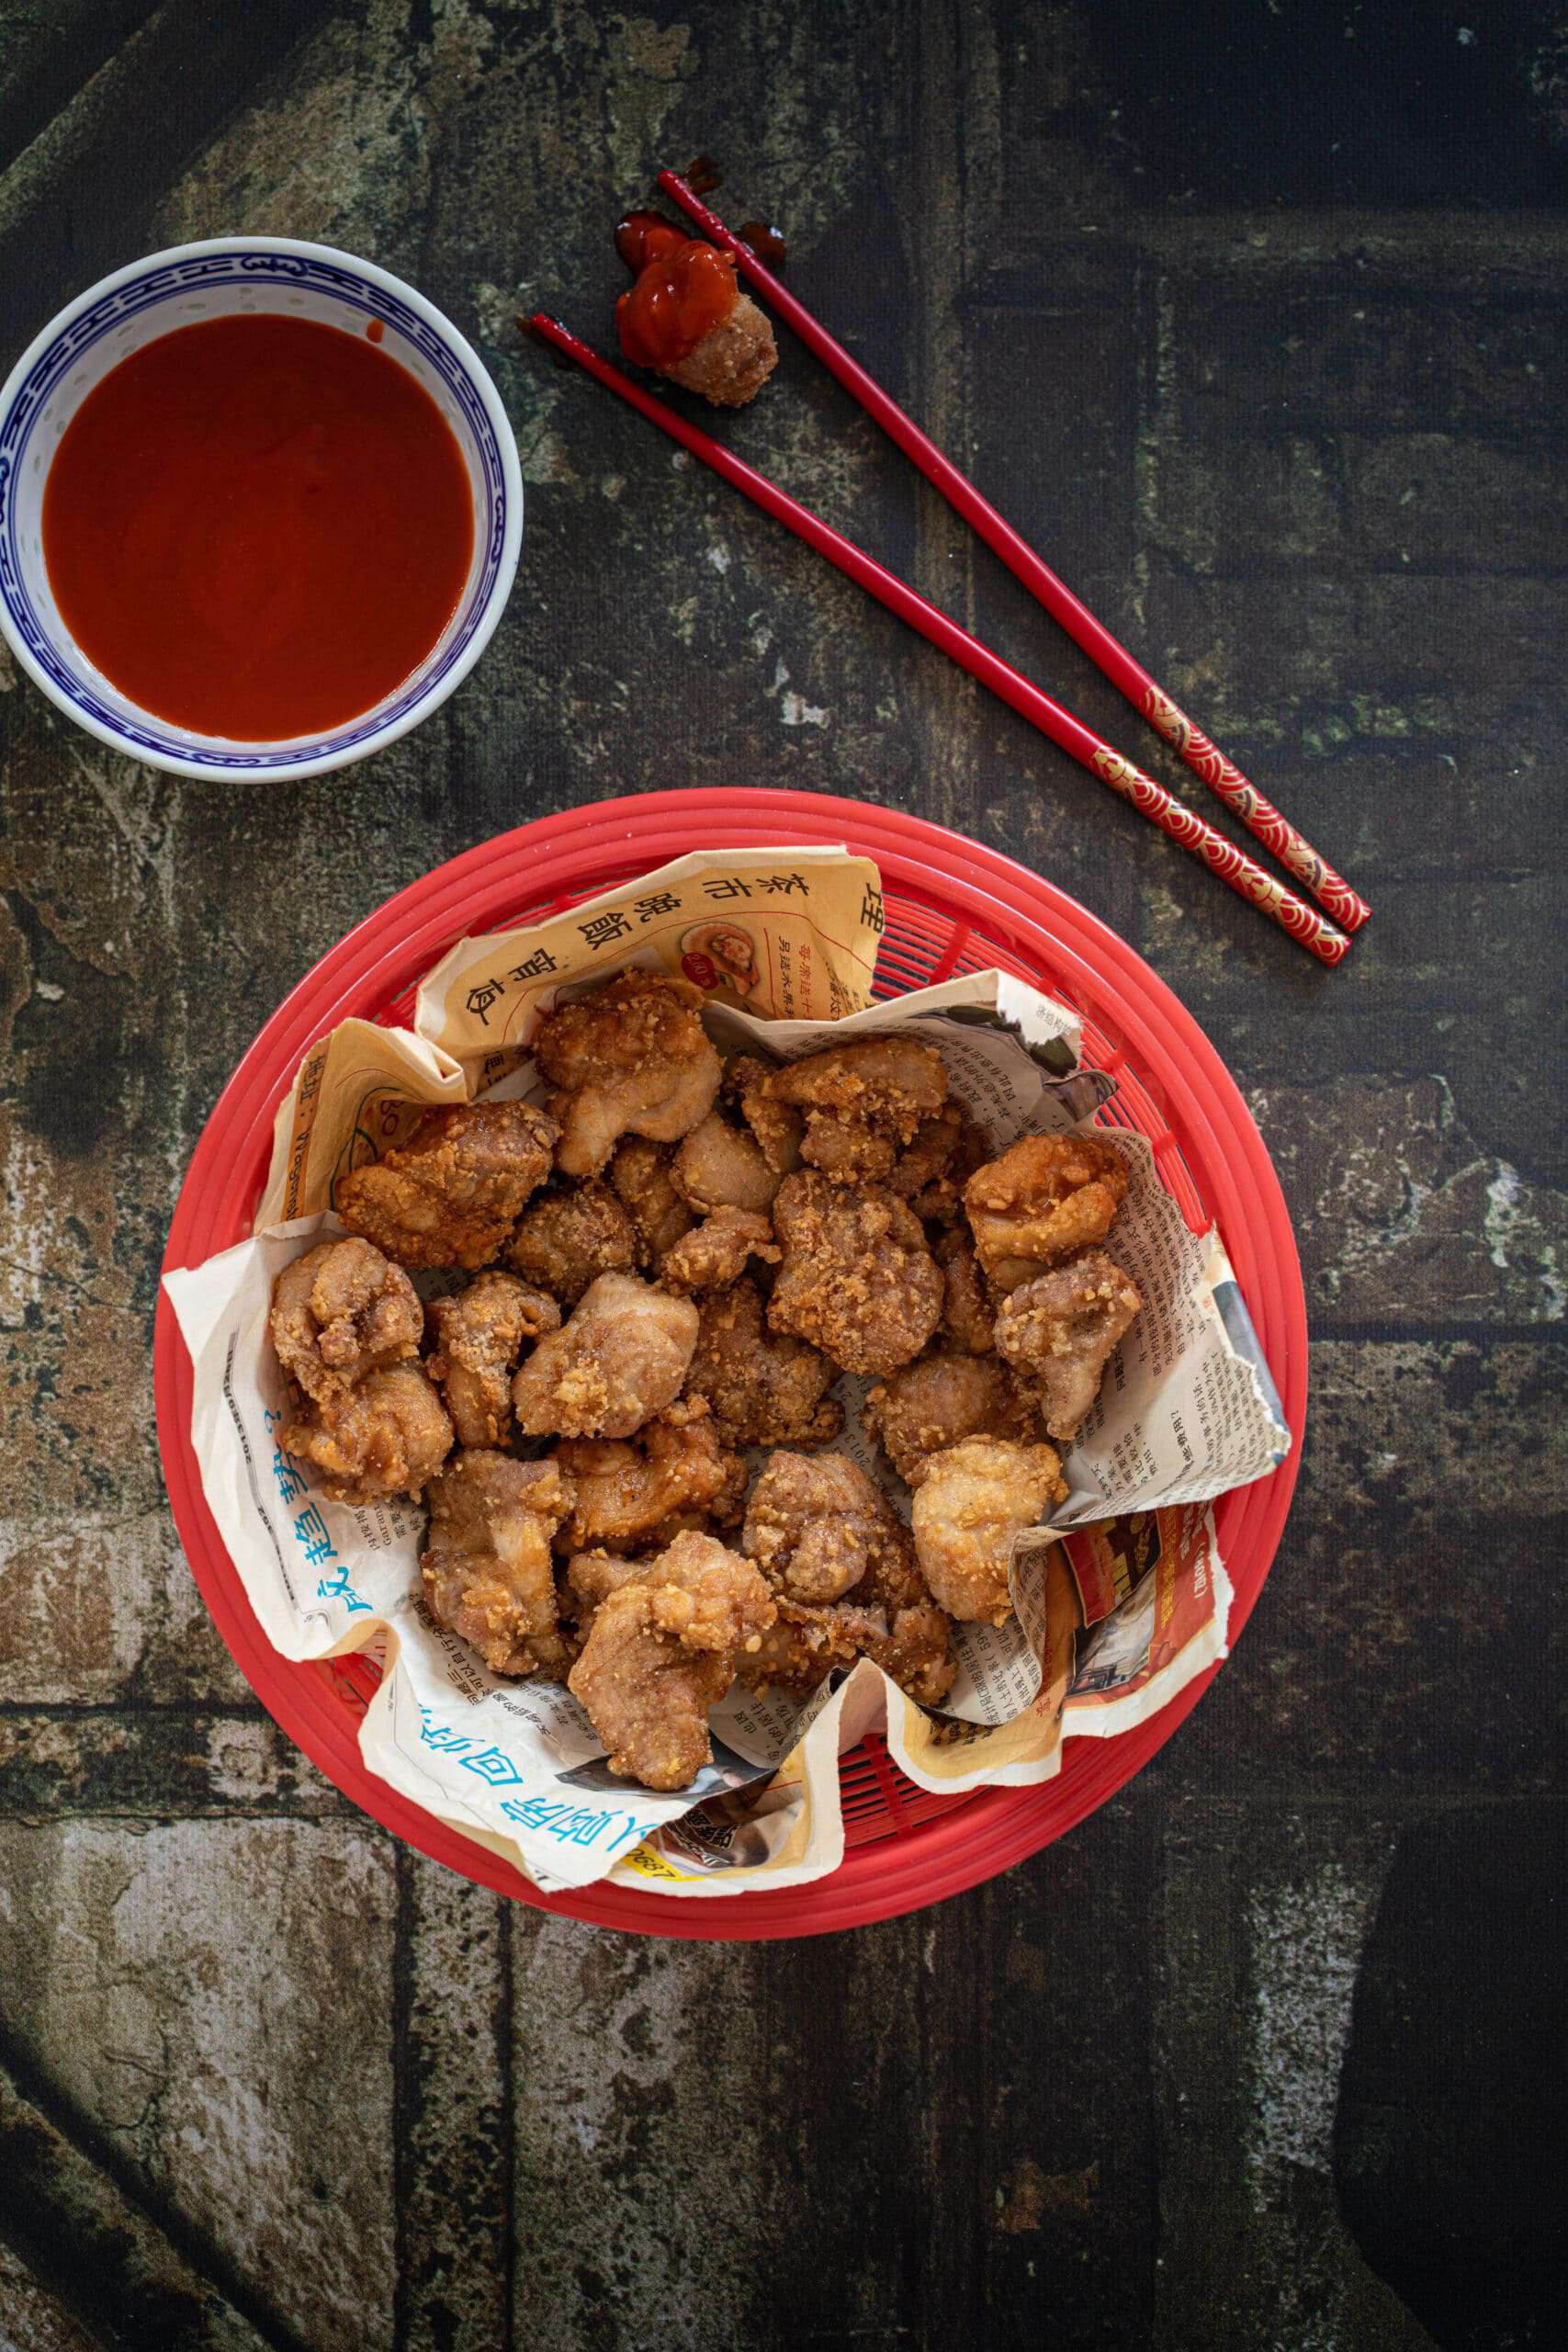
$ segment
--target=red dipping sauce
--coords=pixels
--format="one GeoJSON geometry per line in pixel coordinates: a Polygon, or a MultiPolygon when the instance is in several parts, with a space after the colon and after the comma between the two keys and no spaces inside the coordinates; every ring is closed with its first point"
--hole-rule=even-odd
{"type": "Polygon", "coordinates": [[[637,365],[666,370],[689,356],[705,335],[728,317],[739,294],[734,259],[704,241],[689,239],[653,214],[629,215],[617,229],[616,243],[623,258],[638,272],[636,284],[617,300],[617,322],[623,353],[637,365]]]}
{"type": "Polygon", "coordinates": [[[266,741],[330,729],[371,708],[419,667],[454,615],[473,553],[473,505],[466,465],[452,430],[419,381],[367,338],[303,319],[258,312],[178,328],[128,356],[88,394],[63,434],[46,480],[42,507],[43,556],[62,618],[82,650],[122,695],[162,719],[205,734],[266,741]]]}

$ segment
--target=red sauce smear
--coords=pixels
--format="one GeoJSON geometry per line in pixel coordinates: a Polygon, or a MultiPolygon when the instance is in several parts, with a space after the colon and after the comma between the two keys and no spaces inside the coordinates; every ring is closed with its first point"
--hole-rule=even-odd
{"type": "Polygon", "coordinates": [[[62,439],[46,480],[41,528],[49,578],[65,624],[85,652],[126,696],[163,719],[203,733],[266,741],[330,729],[372,707],[412,673],[434,645],[460,600],[473,550],[473,506],[466,466],[452,430],[418,380],[364,336],[294,317],[254,313],[177,328],[127,357],[85,398],[62,439]]]}
{"type": "Polygon", "coordinates": [[[760,220],[745,221],[737,232],[739,238],[750,246],[759,260],[767,267],[777,268],[783,265],[787,256],[787,243],[784,234],[777,227],[760,220]]]}
{"type": "Polygon", "coordinates": [[[634,287],[618,300],[616,314],[623,354],[635,364],[666,371],[686,358],[707,334],[728,318],[739,296],[734,260],[705,242],[680,237],[671,250],[649,228],[643,239],[646,256],[634,287]]]}

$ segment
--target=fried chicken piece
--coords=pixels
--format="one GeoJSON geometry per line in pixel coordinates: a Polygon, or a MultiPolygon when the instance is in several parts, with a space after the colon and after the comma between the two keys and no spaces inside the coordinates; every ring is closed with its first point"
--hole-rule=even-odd
{"type": "Polygon", "coordinates": [[[616,1584],[595,1607],[586,1643],[567,1680],[607,1747],[610,1770],[656,1790],[676,1790],[688,1786],[712,1757],[707,1716],[734,1677],[737,1657],[758,1649],[776,1611],[767,1585],[752,1564],[708,1536],[685,1532],[644,1567],[637,1580],[616,1584]]]}
{"type": "Polygon", "coordinates": [[[931,1244],[933,1256],[942,1271],[944,1289],[942,1330],[960,1351],[977,1356],[990,1353],[994,1348],[994,1311],[968,1232],[955,1225],[931,1244]]]}
{"type": "Polygon", "coordinates": [[[957,1668],[951,1653],[952,1621],[933,1604],[916,1563],[912,1535],[874,1484],[846,1455],[830,1453],[814,1458],[776,1452],[753,1490],[745,1519],[744,1545],[776,1590],[781,1615],[754,1660],[742,1662],[742,1675],[752,1688],[773,1683],[800,1696],[815,1687],[830,1667],[849,1665],[861,1654],[872,1657],[917,1699],[934,1706],[948,1692],[957,1668]]]}
{"type": "Polygon", "coordinates": [[[573,1550],[635,1544],[676,1514],[703,1514],[723,1493],[730,1476],[730,1459],[722,1453],[707,1405],[699,1397],[676,1403],[649,1422],[630,1440],[568,1439],[559,1443],[554,1456],[575,1493],[576,1502],[562,1532],[562,1542],[573,1550]]]}
{"type": "Polygon", "coordinates": [[[572,1502],[572,1489],[555,1463],[522,1462],[490,1448],[458,1452],[430,1487],[430,1532],[420,1563],[426,1600],[436,1623],[459,1635],[498,1675],[564,1679],[573,1653],[559,1629],[551,1537],[572,1502]]]}
{"type": "Polygon", "coordinates": [[[799,1157],[839,1182],[849,1184],[887,1178],[897,1162],[899,1148],[912,1145],[923,1122],[941,1111],[946,1100],[946,1073],[938,1051],[900,1035],[863,1038],[773,1071],[762,1088],[767,1100],[800,1108],[807,1119],[799,1157]]]}
{"type": "Polygon", "coordinates": [[[536,1106],[516,1101],[440,1107],[425,1113],[406,1143],[349,1173],[337,1187],[335,1204],[344,1223],[407,1267],[481,1267],[498,1257],[527,1199],[547,1173],[558,1131],[554,1122],[536,1106]]]}
{"type": "Polygon", "coordinates": [[[408,1275],[368,1241],[355,1238],[320,1244],[287,1266],[275,1282],[270,1316],[273,1340],[281,1367],[306,1395],[318,1401],[340,1393],[367,1373],[417,1355],[423,1329],[424,1312],[408,1275]]]}
{"type": "Polygon", "coordinates": [[[920,1352],[941,1319],[944,1285],[919,1222],[905,1204],[881,1187],[849,1190],[816,1170],[801,1170],[784,1180],[774,1204],[774,1230],[784,1254],[768,1308],[769,1324],[819,1347],[838,1364],[850,1372],[886,1374],[920,1352]]]}
{"type": "Polygon", "coordinates": [[[689,1134],[710,1111],[717,1091],[722,1066],[697,1017],[704,994],[686,981],[631,969],[592,993],[562,1005],[544,1019],[533,1041],[536,1060],[557,1092],[550,1098],[550,1111],[562,1124],[556,1161],[564,1173],[581,1177],[599,1173],[621,1136],[630,1133],[657,1141],[672,1142],[689,1134]]]}
{"type": "Polygon", "coordinates": [[[681,1145],[671,1166],[671,1182],[689,1206],[701,1215],[727,1206],[760,1214],[769,1209],[782,1181],[750,1135],[735,1127],[717,1112],[710,1112],[681,1145]]]}
{"type": "Polygon", "coordinates": [[[655,1290],[634,1276],[607,1272],[594,1279],[562,1329],[542,1340],[513,1380],[512,1395],[518,1428],[525,1434],[626,1438],[676,1398],[685,1379],[699,1329],[695,1306],[655,1290]]]}
{"type": "Polygon", "coordinates": [[[996,1437],[1024,1442],[1039,1436],[1034,1412],[1009,1369],[995,1357],[934,1353],[905,1367],[869,1392],[861,1417],[867,1434],[880,1443],[899,1477],[913,1490],[923,1482],[930,1458],[972,1437],[996,1437]]]}
{"type": "Polygon", "coordinates": [[[866,1579],[875,1555],[909,1539],[884,1496],[848,1456],[832,1452],[811,1457],[781,1449],[773,1453],[751,1494],[744,1521],[744,1548],[780,1594],[796,1601],[825,1603],[839,1600],[866,1579]]]}
{"type": "Polygon", "coordinates": [[[591,1283],[601,1272],[631,1271],[637,1261],[637,1241],[633,1221],[615,1192],[602,1179],[592,1178],[581,1183],[546,1193],[525,1211],[506,1253],[508,1265],[569,1308],[576,1305],[591,1283]]]}
{"type": "Polygon", "coordinates": [[[772,1223],[765,1214],[723,1206],[701,1220],[667,1252],[660,1272],[664,1287],[678,1293],[705,1292],[732,1285],[741,1275],[750,1256],[776,1263],[782,1252],[773,1238],[772,1223]]]}
{"type": "Polygon", "coordinates": [[[461,1448],[497,1447],[506,1442],[513,1424],[509,1381],[525,1342],[559,1329],[561,1313],[554,1299],[532,1288],[513,1275],[494,1269],[479,1273],[460,1294],[433,1302],[428,1317],[437,1344],[426,1360],[426,1370],[441,1389],[461,1448]]]}
{"type": "Polygon", "coordinates": [[[670,380],[719,406],[736,408],[751,401],[777,365],[777,349],[770,320],[744,291],[738,289],[736,301],[727,316],[705,334],[686,357],[658,371],[670,380]]]}
{"type": "Polygon", "coordinates": [[[1055,1449],[1046,1444],[1022,1444],[977,1437],[931,1456],[913,1504],[913,1534],[920,1568],[934,1600],[955,1619],[1003,1624],[1013,1612],[1007,1575],[1013,1541],[1022,1530],[1037,1525],[1067,1492],[1055,1449]]]}
{"type": "MultiPolygon", "coordinates": [[[[970,1176],[991,1157],[990,1138],[964,1105],[952,1106],[958,1111],[956,1142],[949,1157],[909,1198],[912,1209],[925,1223],[948,1227],[961,1223],[967,1236],[967,1224],[964,1217],[964,1193],[970,1176]]],[[[931,1140],[921,1145],[926,1130],[921,1128],[906,1159],[933,1149],[931,1140]]],[[[892,1189],[899,1189],[896,1182],[889,1181],[892,1189]]]]}
{"type": "Polygon", "coordinates": [[[759,1146],[770,1168],[781,1175],[791,1172],[799,1163],[804,1121],[801,1113],[790,1104],[773,1100],[765,1091],[773,1069],[755,1056],[735,1055],[726,1065],[720,1093],[726,1103],[738,1110],[759,1146]]]}
{"type": "Polygon", "coordinates": [[[1009,1292],[1057,1261],[1103,1238],[1126,1192],[1126,1170],[1112,1147],[1098,1138],[1060,1133],[1025,1136],[971,1177],[965,1189],[965,1204],[981,1266],[1000,1291],[1009,1292]]]}
{"type": "Polygon", "coordinates": [[[569,1561],[558,1591],[561,1612],[574,1622],[579,1653],[585,1645],[597,1610],[609,1594],[623,1585],[647,1578],[649,1560],[612,1554],[599,1547],[574,1555],[569,1561]]]}
{"type": "Polygon", "coordinates": [[[639,1266],[658,1271],[665,1255],[694,1225],[693,1214],[676,1190],[670,1174],[671,1150],[640,1136],[626,1136],[616,1146],[606,1170],[611,1186],[629,1216],[636,1234],[639,1266]]]}
{"type": "Polygon", "coordinates": [[[964,1115],[959,1104],[950,1102],[921,1120],[907,1148],[899,1152],[884,1181],[889,1190],[908,1202],[936,1187],[958,1158],[964,1136],[964,1115]]]}
{"type": "Polygon", "coordinates": [[[773,1445],[814,1446],[830,1442],[842,1428],[842,1407],[824,1396],[837,1371],[814,1346],[767,1329],[761,1295],[750,1278],[741,1278],[729,1291],[710,1295],[702,1301],[699,1335],[687,1377],[688,1393],[707,1398],[722,1442],[734,1447],[773,1445]]]}
{"type": "Polygon", "coordinates": [[[997,1317],[996,1341],[999,1352],[1041,1398],[1045,1428],[1053,1438],[1069,1442],[1097,1399],[1108,1359],[1143,1306],[1141,1295],[1129,1277],[1103,1251],[1090,1250],[1014,1290],[997,1317]]]}
{"type": "Polygon", "coordinates": [[[323,1398],[280,1430],[279,1446],[321,1471],[321,1490],[329,1499],[363,1504],[403,1492],[417,1498],[451,1451],[456,1432],[439,1395],[421,1363],[406,1361],[369,1373],[349,1388],[323,1398]]]}

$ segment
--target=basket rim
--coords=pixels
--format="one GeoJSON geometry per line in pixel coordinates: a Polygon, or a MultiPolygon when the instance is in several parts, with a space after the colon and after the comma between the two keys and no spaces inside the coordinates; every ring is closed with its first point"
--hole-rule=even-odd
{"type": "MultiPolygon", "coordinates": [[[[694,849],[838,843],[876,860],[887,888],[1003,942],[1113,1042],[1170,1122],[1232,1258],[1277,1381],[1294,1445],[1277,1472],[1217,1501],[1216,1521],[1232,1582],[1231,1649],[1262,1589],[1289,1510],[1305,1426],[1306,1308],[1295,1241],[1278,1177],[1238,1087],[1198,1023],[1140,956],[1066,893],[1009,857],[928,820],[857,800],[788,789],[723,786],[650,791],[562,810],[474,844],[382,902],[311,967],[259,1030],[220,1095],[192,1153],[168,1233],[162,1272],[197,1262],[243,1238],[270,1148],[275,1108],[308,1046],[350,1013],[372,1020],[463,933],[497,927],[520,904],[604,888],[604,867],[648,868],[694,849]]],[[[207,1509],[189,1439],[191,1365],[161,1280],[155,1314],[154,1385],[159,1444],[172,1514],[194,1579],[226,1645],[268,1713],[344,1795],[399,1837],[475,1882],[545,1910],[626,1931],[729,1940],[829,1932],[919,1908],[998,1874],[1058,1838],[1124,1785],[1174,1732],[1220,1669],[1210,1667],[1146,1723],[1113,1739],[1077,1737],[1066,1744],[1061,1774],[1036,1788],[987,1790],[906,1833],[852,1847],[836,1871],[807,1887],[682,1902],[607,1881],[547,1897],[507,1864],[374,1779],[360,1761],[354,1724],[312,1662],[286,1661],[266,1641],[207,1509]]]]}

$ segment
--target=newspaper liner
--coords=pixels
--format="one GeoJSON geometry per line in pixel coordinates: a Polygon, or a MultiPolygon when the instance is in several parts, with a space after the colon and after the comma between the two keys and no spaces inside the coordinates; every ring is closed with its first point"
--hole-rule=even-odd
{"type": "MultiPolygon", "coordinates": [[[[250,1240],[164,1280],[194,1363],[192,1439],[209,1506],[266,1635],[285,1657],[324,1661],[364,1650],[381,1673],[359,1727],[366,1767],[451,1826],[516,1864],[547,1893],[611,1875],[684,1897],[805,1884],[836,1869],[844,1849],[837,1758],[874,1727],[914,1783],[935,1792],[1037,1783],[1057,1773],[1066,1736],[1115,1736],[1144,1720],[1224,1654],[1232,1589],[1214,1543],[1211,1499],[1276,1467],[1292,1440],[1218,1235],[1192,1236],[1159,1180],[1147,1142],[1132,1129],[1096,1126],[1127,1165],[1130,1184],[1111,1244],[1145,1301],[1063,1467],[1071,1491],[1048,1525],[1021,1537],[1011,1564],[1014,1623],[959,1628],[960,1676],[942,1718],[931,1718],[867,1659],[801,1706],[734,1690],[713,1714],[715,1761],[692,1790],[664,1797],[612,1776],[585,1713],[561,1684],[502,1681],[427,1615],[417,1574],[424,1510],[406,1500],[349,1508],[313,1494],[307,1468],[276,1446],[288,1400],[266,1327],[272,1283],[289,1260],[341,1227],[332,1207],[340,1176],[399,1139],[429,1104],[536,1091],[528,1040],[552,1003],[634,963],[693,977],[709,991],[705,1021],[716,1045],[791,1059],[847,1034],[919,1027],[1000,1148],[1024,1133],[1088,1125],[1111,1082],[1079,1068],[1080,1028],[1069,1010],[997,970],[949,980],[876,1005],[869,1001],[883,909],[876,868],[839,850],[790,848],[691,855],[536,926],[459,942],[420,986],[412,1031],[347,1021],[311,1048],[276,1116],[274,1154],[250,1240]]],[[[894,1484],[858,1425],[864,1384],[844,1379],[844,1448],[893,1491],[894,1484]]]]}

